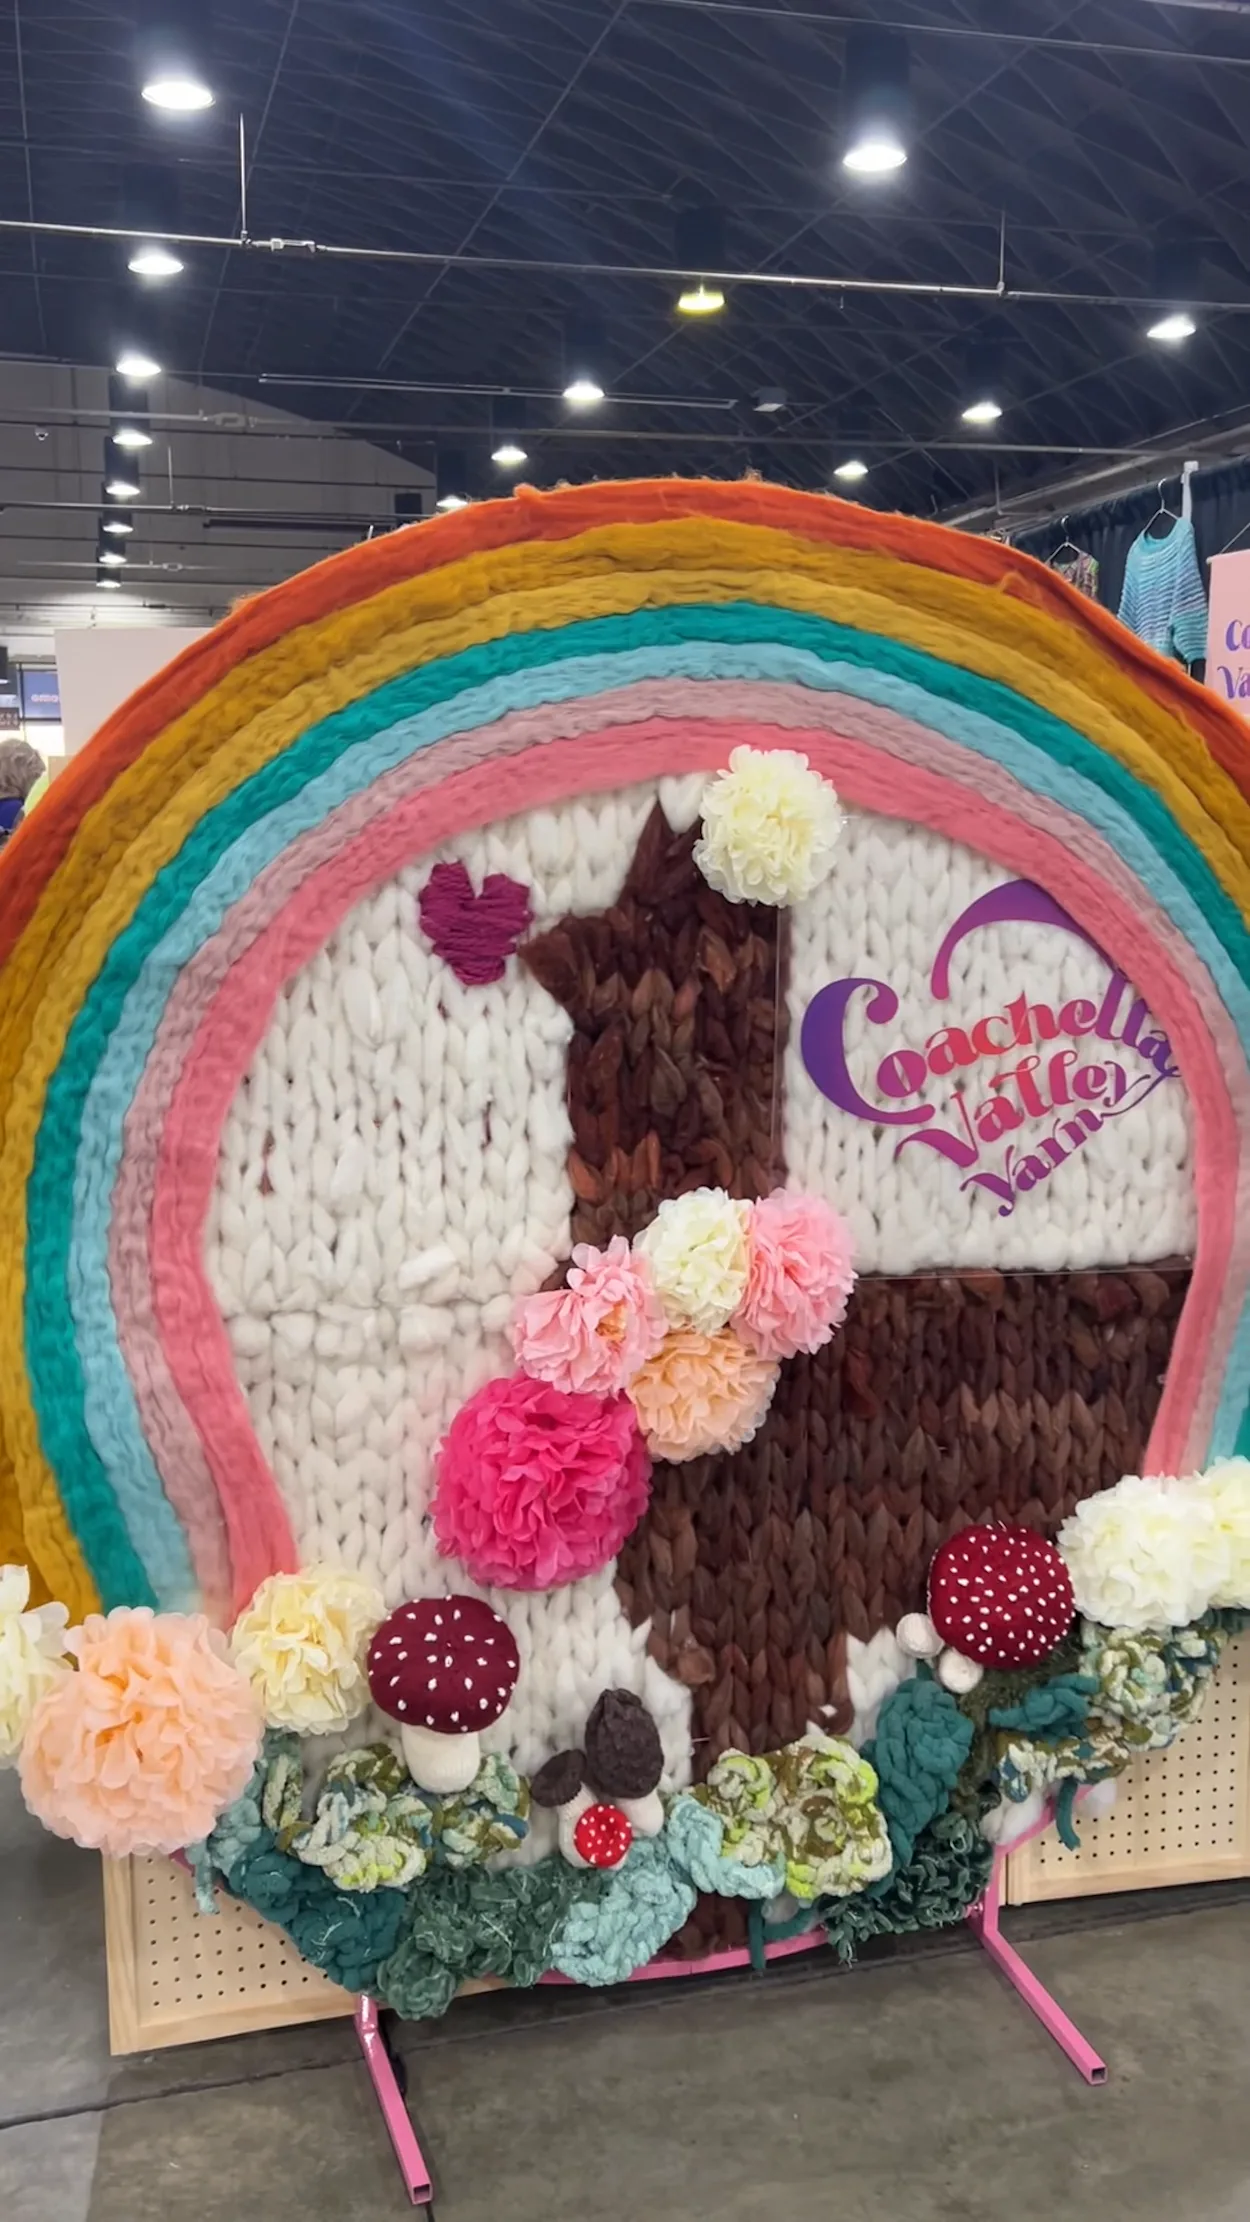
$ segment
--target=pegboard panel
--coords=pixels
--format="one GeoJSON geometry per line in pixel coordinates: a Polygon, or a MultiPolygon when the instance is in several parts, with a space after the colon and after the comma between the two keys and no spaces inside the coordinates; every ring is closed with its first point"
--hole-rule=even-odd
{"type": "Polygon", "coordinates": [[[1145,1757],[1120,1778],[1116,1808],[1104,1818],[1080,1820],[1080,1852],[1066,1851],[1052,1829],[1009,1858],[1004,1902],[1014,1904],[1231,1879],[1250,1875],[1250,1638],[1243,1637],[1229,1648],[1197,1719],[1183,1730],[1169,1750],[1145,1757]]]}
{"type": "Polygon", "coordinates": [[[162,1857],[103,1863],[111,2051],[121,2054],[351,2014],[356,2001],[305,1963],[281,1931],[219,1890],[217,1916],[199,1913],[189,1873],[162,1857]]]}

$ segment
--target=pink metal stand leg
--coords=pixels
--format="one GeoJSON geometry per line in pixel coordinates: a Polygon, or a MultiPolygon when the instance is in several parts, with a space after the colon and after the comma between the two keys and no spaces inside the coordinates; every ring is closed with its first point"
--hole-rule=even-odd
{"type": "Polygon", "coordinates": [[[967,1917],[981,1944],[1048,2033],[1052,2036],[1088,2084],[1095,2085],[1106,2082],[1107,2066],[1000,1932],[1000,1916],[1002,1877],[1005,1855],[998,1851],[984,1898],[967,1917]]]}
{"type": "Polygon", "coordinates": [[[382,2032],[376,2002],[361,1997],[356,2008],[355,2027],[376,2096],[410,2202],[415,2207],[428,2206],[432,2198],[432,2186],[422,2150],[396,2077],[394,2064],[382,2032]]]}

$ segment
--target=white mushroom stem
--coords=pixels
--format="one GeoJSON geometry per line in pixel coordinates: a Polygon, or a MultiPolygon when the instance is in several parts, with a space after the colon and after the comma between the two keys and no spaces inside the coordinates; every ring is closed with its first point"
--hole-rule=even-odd
{"type": "Polygon", "coordinates": [[[960,1695],[967,1694],[977,1687],[984,1675],[984,1668],[975,1661],[953,1649],[947,1649],[942,1654],[937,1667],[937,1676],[940,1683],[953,1694],[960,1695]]]}
{"type": "Polygon", "coordinates": [[[895,1632],[895,1639],[900,1650],[909,1657],[920,1659],[936,1658],[943,1648],[943,1642],[929,1616],[923,1613],[910,1613],[901,1618],[895,1632]]]}
{"type": "Polygon", "coordinates": [[[467,1789],[475,1779],[481,1763],[480,1743],[477,1733],[451,1734],[437,1732],[421,1726],[402,1724],[400,1732],[404,1760],[415,1783],[419,1788],[441,1795],[448,1795],[467,1789]]]}
{"type": "Polygon", "coordinates": [[[619,1798],[612,1801],[629,1822],[635,1838],[653,1838],[661,1835],[665,1821],[665,1813],[659,1790],[657,1789],[641,1798],[619,1798]]]}
{"type": "Polygon", "coordinates": [[[574,1839],[577,1824],[583,1814],[599,1801],[589,1786],[583,1786],[573,1798],[557,1809],[558,1848],[565,1860],[575,1868],[586,1869],[590,1864],[577,1849],[574,1839]]]}

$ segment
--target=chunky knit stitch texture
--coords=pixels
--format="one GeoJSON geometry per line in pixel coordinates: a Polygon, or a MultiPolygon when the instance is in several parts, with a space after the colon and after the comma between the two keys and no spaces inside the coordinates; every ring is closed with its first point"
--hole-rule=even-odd
{"type": "MultiPolygon", "coordinates": [[[[1245,1401],[1245,1215],[1232,1208],[1248,1105],[1245,1062],[1246,742],[1237,722],[1167,673],[1062,587],[1003,552],[769,489],[613,488],[497,504],[350,557],[250,607],[121,715],[18,836],[0,900],[0,1076],[7,1194],[20,1201],[1,1235],[0,1354],[14,1388],[4,1411],[5,1532],[79,1611],[92,1598],[238,1600],[301,1548],[247,1408],[201,1254],[223,1129],[278,993],[366,893],[410,864],[422,877],[459,840],[475,886],[495,868],[475,840],[482,825],[662,773],[720,768],[730,719],[750,746],[799,746],[852,806],[909,817],[1046,883],[1152,997],[1194,1103],[1198,1260],[1156,1426],[1155,1462],[1172,1465],[1234,1441],[1245,1401]],[[675,685],[694,691],[662,708],[628,689],[675,685]]],[[[317,1241],[347,1259],[360,1168],[331,1139],[317,1241]]],[[[406,1253],[420,1289],[442,1268],[427,1246],[406,1253]]],[[[266,1288],[264,1244],[246,1269],[266,1288]]]]}

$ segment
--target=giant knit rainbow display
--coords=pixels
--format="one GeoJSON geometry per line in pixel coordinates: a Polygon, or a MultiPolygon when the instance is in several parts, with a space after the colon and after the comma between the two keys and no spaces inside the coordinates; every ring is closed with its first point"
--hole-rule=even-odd
{"type": "Polygon", "coordinates": [[[522,809],[723,764],[734,744],[801,749],[847,803],[932,828],[1046,888],[1151,998],[1192,1104],[1199,1242],[1150,1448],[1151,1470],[1178,1472],[1250,1442],[1250,1222],[1244,1191],[1250,1155],[1250,747],[1241,721],[1033,562],[989,542],[766,486],[661,482],[513,495],[352,550],[241,608],[114,715],[17,835],[0,874],[0,1083],[5,1211],[0,1219],[0,1559],[24,1560],[76,1618],[99,1602],[183,1607],[198,1594],[226,1625],[268,1574],[296,1563],[291,1525],[252,1428],[203,1256],[221,1129],[279,992],[362,896],[443,841],[522,809]]]}

